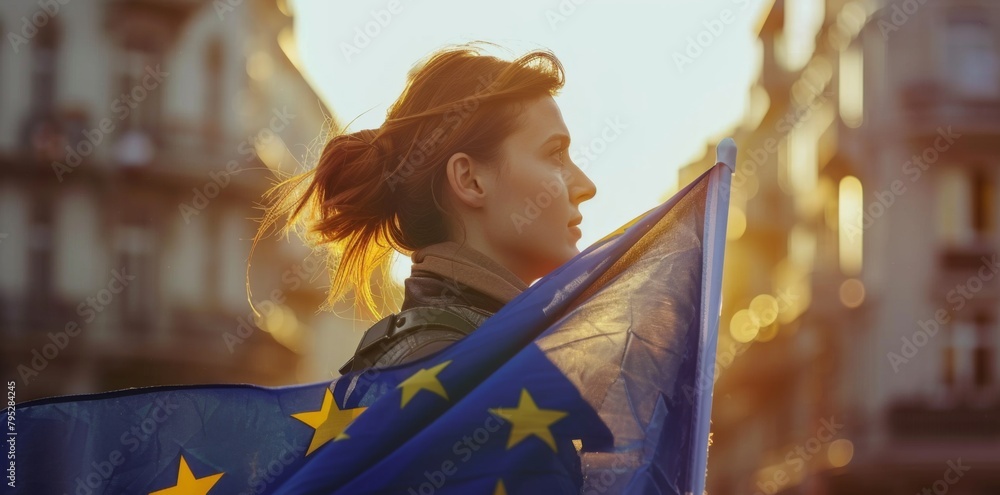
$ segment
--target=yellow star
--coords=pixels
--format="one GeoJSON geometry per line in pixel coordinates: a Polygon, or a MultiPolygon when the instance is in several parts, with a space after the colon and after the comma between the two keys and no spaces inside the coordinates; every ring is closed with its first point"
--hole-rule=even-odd
{"type": "Polygon", "coordinates": [[[421,369],[412,376],[408,378],[396,387],[402,389],[402,397],[401,408],[405,407],[408,402],[421,390],[428,390],[448,400],[447,394],[437,376],[444,368],[453,361],[449,360],[442,363],[429,369],[421,369]]]}
{"type": "Polygon", "coordinates": [[[497,485],[496,485],[494,494],[492,495],[507,495],[507,493],[503,482],[502,479],[498,479],[497,485]]]}
{"type": "Polygon", "coordinates": [[[521,441],[531,435],[537,436],[551,447],[553,451],[557,451],[554,438],[548,426],[568,415],[563,411],[539,409],[526,389],[522,389],[518,406],[514,409],[506,408],[490,409],[491,412],[513,423],[507,447],[508,450],[521,441]]]}
{"type": "Polygon", "coordinates": [[[149,495],[206,495],[224,473],[219,473],[201,478],[195,479],[183,455],[180,458],[178,476],[176,485],[150,493],[149,495]]]}
{"type": "Polygon", "coordinates": [[[347,426],[367,408],[365,407],[341,410],[335,402],[332,393],[328,387],[325,391],[323,402],[320,410],[294,414],[291,416],[315,429],[311,442],[307,450],[307,456],[332,439],[341,440],[349,437],[344,432],[347,426]]]}

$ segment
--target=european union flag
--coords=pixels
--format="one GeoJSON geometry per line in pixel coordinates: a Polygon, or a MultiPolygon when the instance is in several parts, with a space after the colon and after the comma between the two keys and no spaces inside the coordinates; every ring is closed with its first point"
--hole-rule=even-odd
{"type": "Polygon", "coordinates": [[[246,385],[165,386],[35,400],[17,406],[15,494],[198,494],[449,494],[622,493],[701,494],[704,487],[730,180],[735,161],[735,144],[728,138],[719,145],[719,162],[665,203],[651,209],[594,244],[520,294],[466,338],[437,353],[400,366],[349,373],[333,381],[274,388],[246,385]]]}

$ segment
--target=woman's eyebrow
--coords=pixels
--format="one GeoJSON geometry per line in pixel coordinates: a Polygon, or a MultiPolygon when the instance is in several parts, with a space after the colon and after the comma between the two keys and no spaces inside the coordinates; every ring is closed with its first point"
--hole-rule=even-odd
{"type": "Polygon", "coordinates": [[[560,133],[555,133],[543,142],[541,146],[545,147],[544,146],[554,141],[558,141],[562,142],[563,146],[568,147],[572,139],[566,134],[560,133]]]}

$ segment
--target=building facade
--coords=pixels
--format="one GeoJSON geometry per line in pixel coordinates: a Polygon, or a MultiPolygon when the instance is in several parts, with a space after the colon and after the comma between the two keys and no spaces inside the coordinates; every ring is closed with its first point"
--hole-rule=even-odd
{"type": "MultiPolygon", "coordinates": [[[[995,200],[1000,162],[1000,3],[988,1],[775,1],[759,24],[760,73],[750,90],[750,106],[745,119],[733,132],[740,150],[734,179],[713,412],[708,494],[882,494],[945,493],[974,495],[1000,493],[1000,397],[997,381],[1000,345],[997,222],[1000,206],[995,200]]],[[[711,154],[681,171],[682,185],[710,166],[711,154]]]]}
{"type": "Polygon", "coordinates": [[[46,2],[5,2],[0,8],[5,47],[0,53],[0,340],[0,360],[6,377],[17,382],[19,400],[147,385],[233,382],[280,385],[330,378],[354,350],[338,344],[338,333],[356,325],[333,314],[316,312],[324,297],[325,266],[296,240],[259,242],[247,266],[263,191],[274,182],[275,174],[301,172],[315,156],[333,120],[299,68],[289,3],[282,1],[51,0],[46,2]],[[264,316],[256,319],[247,300],[264,316]]]}

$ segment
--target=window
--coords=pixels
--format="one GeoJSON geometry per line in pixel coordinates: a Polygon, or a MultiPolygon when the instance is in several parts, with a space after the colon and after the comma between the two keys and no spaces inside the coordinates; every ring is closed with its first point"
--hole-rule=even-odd
{"type": "Polygon", "coordinates": [[[996,351],[996,345],[991,323],[986,319],[978,328],[979,337],[972,357],[973,361],[973,377],[974,383],[977,388],[983,388],[991,386],[994,382],[994,378],[995,372],[993,364],[996,351]]]}
{"type": "Polygon", "coordinates": [[[218,40],[214,40],[209,45],[206,53],[205,66],[206,81],[205,106],[205,126],[204,141],[207,149],[211,151],[217,150],[220,143],[221,129],[221,117],[223,113],[223,50],[222,43],[218,40]]]}
{"type": "Polygon", "coordinates": [[[154,313],[155,289],[158,283],[156,259],[154,255],[155,233],[151,223],[147,217],[131,218],[120,225],[117,232],[115,265],[111,268],[118,271],[128,280],[128,284],[120,294],[120,303],[121,319],[124,332],[134,334],[151,332],[154,313]]]}
{"type": "Polygon", "coordinates": [[[55,117],[55,107],[57,83],[58,50],[60,42],[60,32],[55,20],[50,20],[44,27],[40,28],[35,38],[31,40],[30,86],[30,100],[28,116],[24,125],[22,137],[22,145],[31,151],[35,157],[45,160],[54,158],[65,152],[63,148],[62,135],[55,117]]]}
{"type": "Polygon", "coordinates": [[[991,98],[1000,96],[1000,60],[997,53],[995,37],[990,25],[988,13],[980,9],[965,8],[953,11],[949,16],[946,34],[947,67],[952,87],[962,96],[969,97],[991,98]]]}
{"type": "Polygon", "coordinates": [[[60,39],[60,34],[57,26],[54,21],[50,21],[47,25],[41,28],[36,38],[32,41],[31,106],[37,111],[50,111],[56,95],[56,74],[58,50],[60,39]]]}
{"type": "Polygon", "coordinates": [[[31,197],[20,183],[13,181],[6,181],[0,188],[0,305],[0,334],[4,331],[20,331],[24,328],[27,308],[23,299],[28,291],[31,275],[29,271],[29,248],[31,219],[30,202],[31,197]]]}
{"type": "MultiPolygon", "coordinates": [[[[3,60],[4,59],[0,58],[0,82],[2,82],[4,73],[2,72],[3,60]]],[[[5,33],[6,31],[4,28],[3,18],[0,18],[0,32],[5,33]]],[[[0,90],[2,90],[2,87],[0,87],[0,90]]]]}
{"type": "Polygon", "coordinates": [[[124,49],[121,59],[119,90],[115,97],[119,104],[113,107],[118,117],[125,121],[125,127],[129,129],[137,128],[150,133],[155,133],[160,128],[161,96],[163,89],[158,87],[160,81],[158,77],[153,77],[156,73],[156,68],[160,63],[160,57],[154,52],[134,47],[124,49]]]}
{"type": "Polygon", "coordinates": [[[155,155],[156,145],[161,123],[162,98],[161,77],[158,72],[160,57],[147,46],[133,46],[123,50],[118,94],[113,97],[112,110],[118,119],[122,121],[123,132],[119,136],[114,149],[115,160],[122,166],[142,166],[151,162],[155,155]]]}
{"type": "Polygon", "coordinates": [[[994,320],[986,313],[980,313],[970,320],[958,320],[949,328],[945,336],[947,340],[944,348],[943,365],[943,382],[949,390],[959,393],[977,393],[993,386],[995,379],[994,363],[997,343],[995,337],[994,320]]]}
{"type": "Polygon", "coordinates": [[[53,236],[52,232],[53,214],[51,202],[46,198],[36,198],[29,229],[29,248],[28,261],[29,265],[28,310],[29,318],[41,328],[44,328],[45,320],[51,313],[50,308],[54,298],[53,284],[54,280],[53,265],[53,236]]]}
{"type": "Polygon", "coordinates": [[[983,170],[977,170],[972,173],[972,182],[973,180],[971,201],[972,213],[972,228],[977,235],[984,236],[990,234],[993,229],[993,190],[992,177],[983,170]]]}
{"type": "Polygon", "coordinates": [[[106,26],[109,36],[116,44],[111,64],[112,82],[109,88],[111,107],[116,123],[114,159],[121,166],[144,166],[155,161],[157,151],[163,144],[163,104],[166,84],[170,76],[170,68],[165,65],[165,55],[179,32],[190,6],[187,2],[134,2],[118,1],[109,3],[106,26]]]}
{"type": "Polygon", "coordinates": [[[994,226],[994,178],[987,170],[979,168],[970,170],[957,166],[944,167],[936,181],[936,192],[934,200],[936,205],[937,229],[939,239],[945,246],[952,247],[967,246],[984,240],[993,234],[994,226]]]}
{"type": "Polygon", "coordinates": [[[248,230],[247,219],[238,208],[230,208],[220,219],[215,249],[217,254],[213,262],[216,266],[214,273],[217,282],[214,288],[218,295],[222,307],[228,310],[245,312],[247,303],[247,296],[244,284],[246,275],[246,261],[249,255],[249,246],[245,241],[248,237],[248,230]]]}

